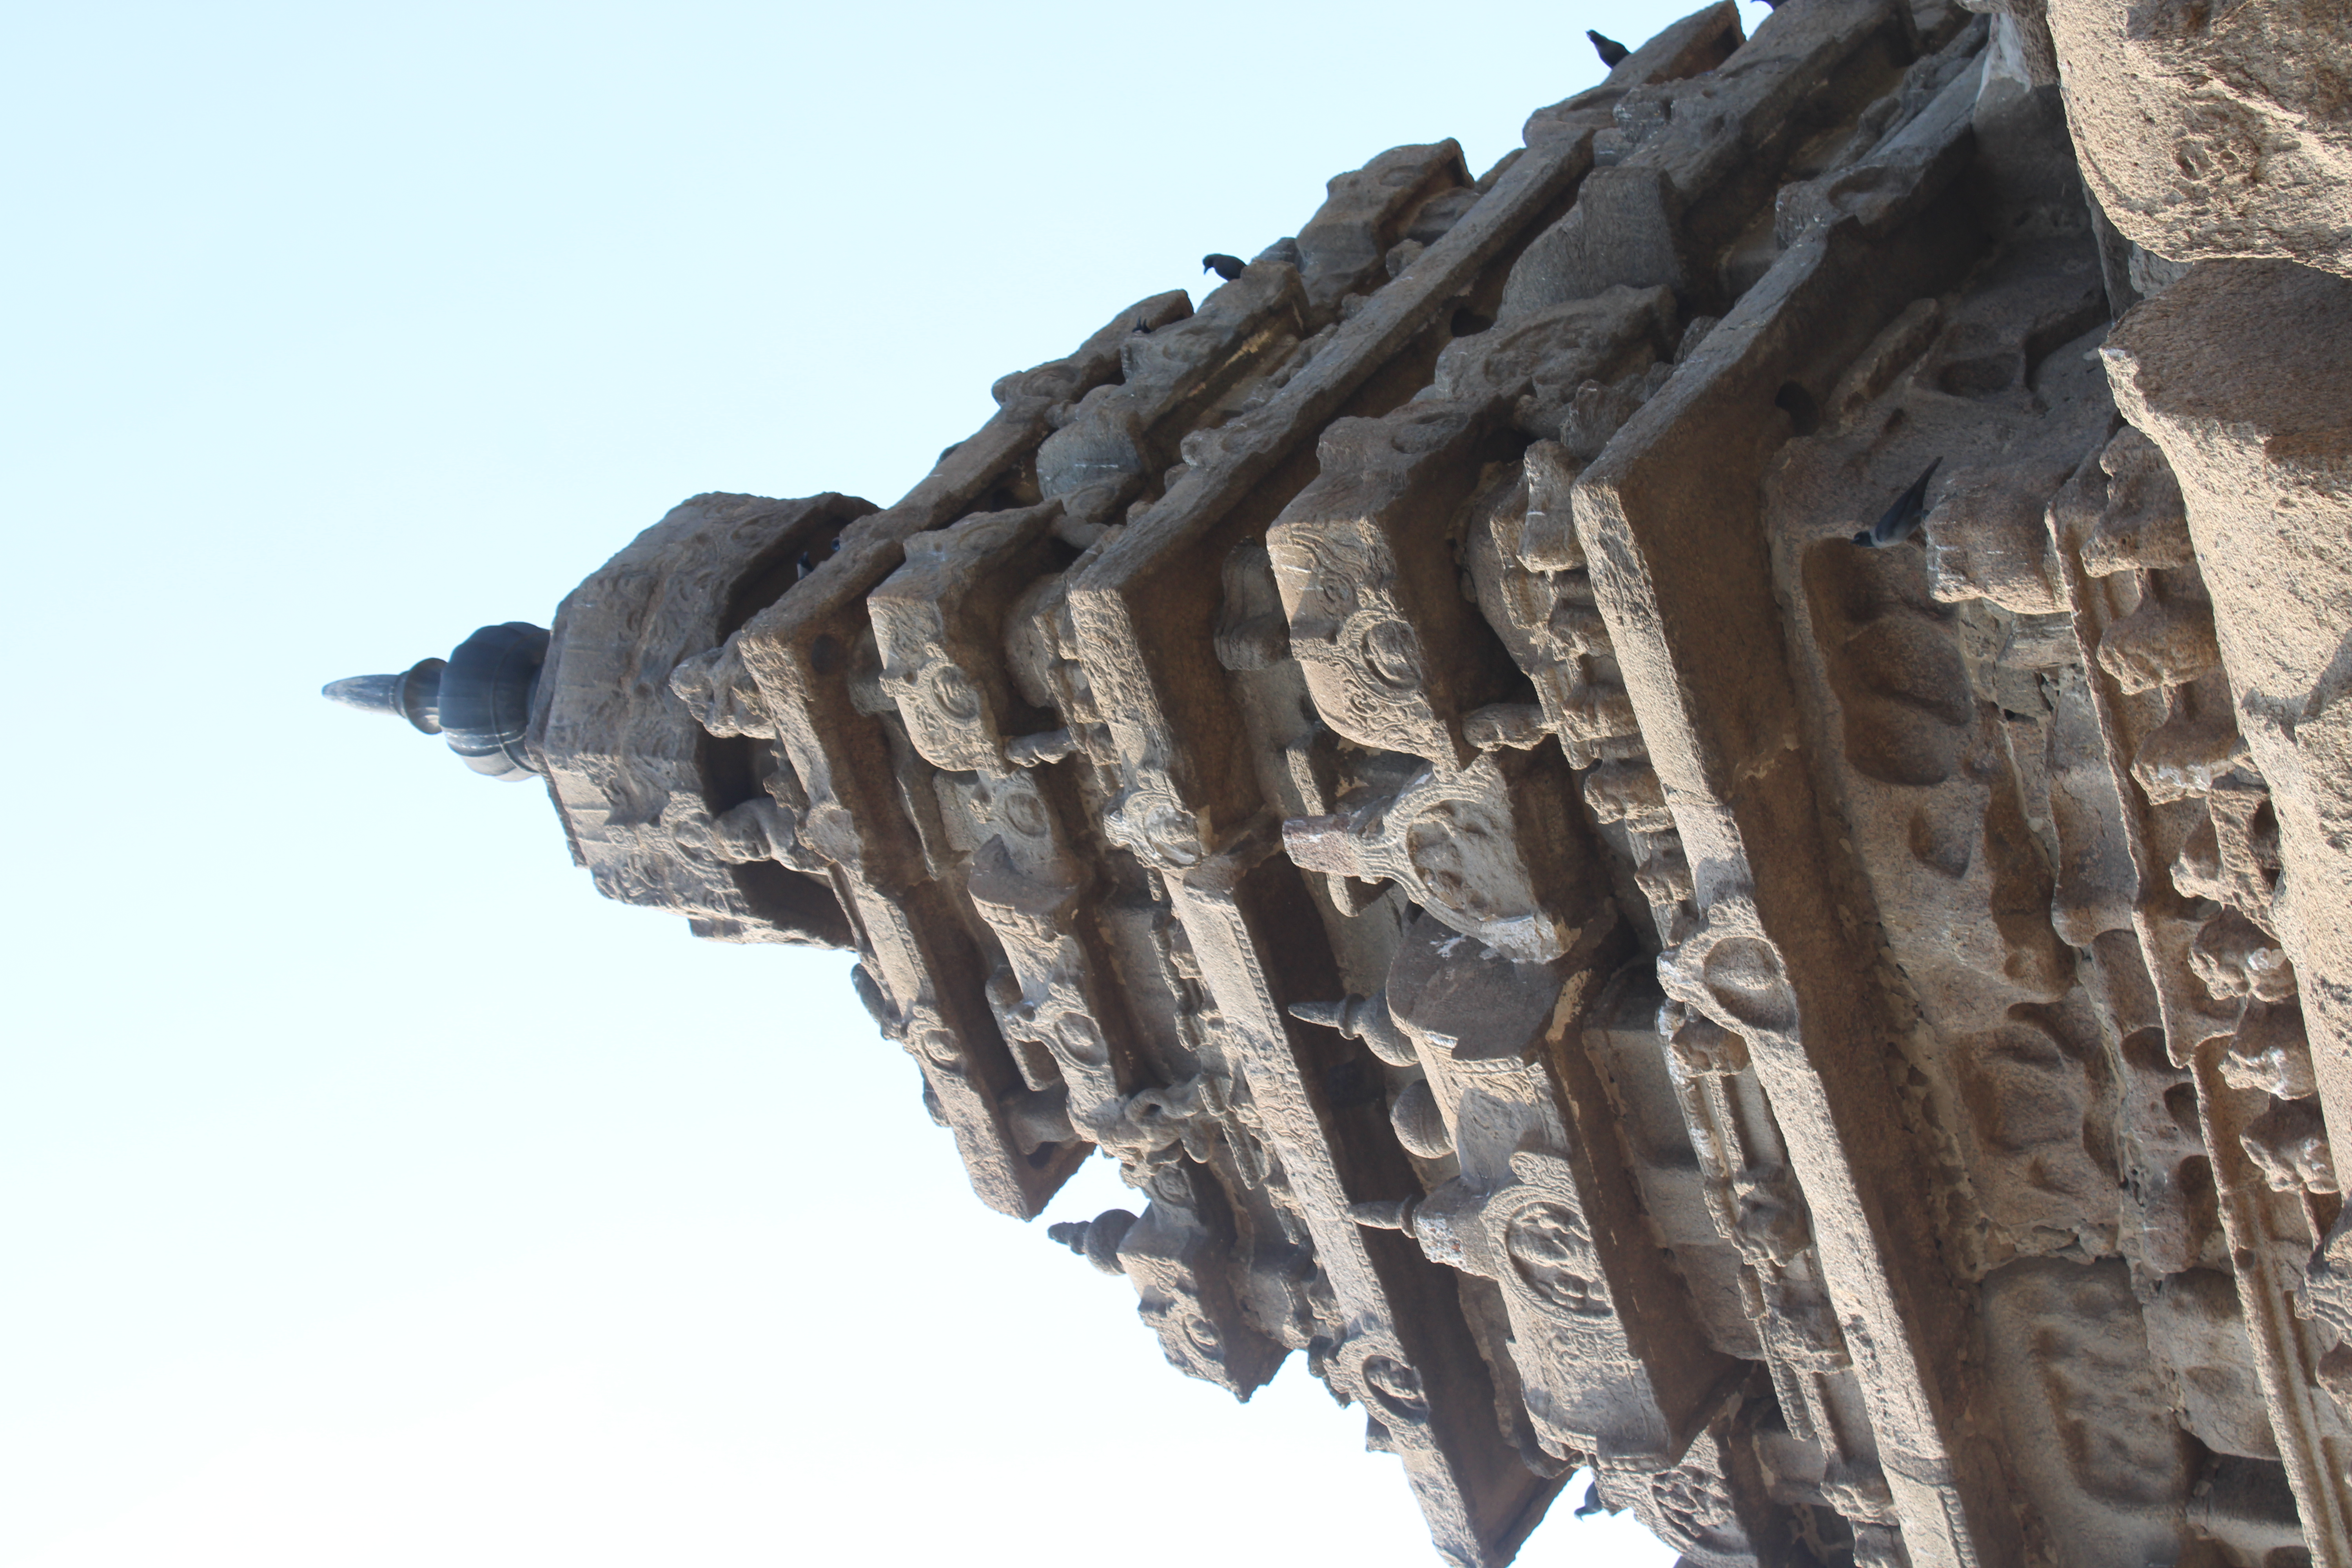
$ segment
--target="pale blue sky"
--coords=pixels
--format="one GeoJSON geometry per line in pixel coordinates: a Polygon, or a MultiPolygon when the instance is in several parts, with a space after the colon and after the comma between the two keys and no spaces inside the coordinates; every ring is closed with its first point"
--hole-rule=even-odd
{"type": "MultiPolygon", "coordinates": [[[[694,943],[677,922],[594,898],[539,790],[478,781],[431,741],[319,701],[320,681],[439,654],[481,622],[548,618],[568,587],[681,498],[707,489],[893,499],[986,416],[996,376],[1061,354],[1135,298],[1199,282],[1202,251],[1255,252],[1312,213],[1326,178],[1399,142],[1457,136],[1478,169],[1514,145],[1525,113],[1598,79],[1585,26],[1638,43],[1680,7],[1318,5],[32,5],[7,6],[0,463],[14,603],[0,629],[16,687],[1,805],[15,830],[4,947],[11,1016],[0,1125],[0,1564],[63,1568],[881,1563],[1431,1563],[1400,1469],[1296,1366],[1245,1408],[1166,1367],[1127,1289],[973,1200],[902,1056],[876,1038],[835,956],[694,943]]],[[[1562,1508],[1522,1555],[1528,1564],[1664,1563],[1624,1522],[1580,1525],[1562,1508]]],[[[1098,1161],[1055,1212],[1082,1216],[1121,1195],[1098,1161]]]]}

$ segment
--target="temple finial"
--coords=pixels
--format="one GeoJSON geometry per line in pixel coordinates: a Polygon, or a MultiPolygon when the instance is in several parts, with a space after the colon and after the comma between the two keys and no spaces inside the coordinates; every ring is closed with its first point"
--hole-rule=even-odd
{"type": "Polygon", "coordinates": [[[469,769],[489,777],[513,782],[535,776],[539,767],[525,742],[533,696],[551,633],[529,623],[512,622],[478,628],[446,659],[425,658],[404,673],[358,676],[330,682],[320,689],[326,699],[363,710],[399,715],[425,734],[440,734],[469,769]]]}
{"type": "Polygon", "coordinates": [[[321,688],[321,695],[331,700],[359,710],[404,718],[422,733],[439,733],[442,730],[439,715],[441,677],[446,661],[428,658],[402,673],[357,676],[331,681],[321,688]]]}

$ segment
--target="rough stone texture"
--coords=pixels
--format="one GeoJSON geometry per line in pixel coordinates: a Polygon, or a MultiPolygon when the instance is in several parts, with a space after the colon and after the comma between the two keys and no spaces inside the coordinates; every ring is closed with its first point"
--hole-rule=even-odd
{"type": "Polygon", "coordinates": [[[1244,1398],[1296,1351],[1402,1466],[1446,1562],[1507,1562],[1577,1466],[1696,1565],[2352,1565],[2352,1248],[2330,1150],[2352,1101],[2352,327],[2340,199],[2342,15],[2244,0],[2228,8],[1788,0],[1745,41],[1728,4],[1691,16],[1526,127],[1526,147],[1475,181],[1453,142],[1398,148],[1333,181],[1324,207],[1200,303],[1160,294],[1119,314],[1071,355],[998,383],[999,413],[898,505],[698,497],[567,599],[542,675],[529,743],[600,889],[687,914],[704,934],[848,944],[877,1025],[911,1054],[984,1202],[1029,1217],[1089,1152],[1115,1158],[1141,1201],[1055,1236],[1128,1279],[1171,1362],[1244,1398]],[[1883,548],[1854,542],[1933,463],[1919,528],[1883,548]]]}
{"type": "Polygon", "coordinates": [[[548,658],[562,665],[563,679],[541,681],[533,705],[530,742],[575,854],[606,897],[687,914],[697,935],[730,941],[781,941],[845,946],[850,932],[822,866],[782,836],[773,803],[761,792],[758,750],[723,723],[710,733],[669,693],[670,674],[685,658],[721,640],[812,566],[851,519],[872,510],[871,504],[832,494],[792,502],[713,493],[683,503],[569,595],[557,613],[548,658]]]}
{"type": "Polygon", "coordinates": [[[2048,0],[2048,16],[2084,179],[2094,198],[2133,243],[2173,263],[2233,258],[2283,258],[2352,275],[2352,17],[2345,0],[2048,0]]]}

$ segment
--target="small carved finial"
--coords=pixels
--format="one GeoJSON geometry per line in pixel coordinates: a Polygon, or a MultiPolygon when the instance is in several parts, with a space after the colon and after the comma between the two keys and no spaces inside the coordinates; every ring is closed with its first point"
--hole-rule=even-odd
{"type": "Polygon", "coordinates": [[[1361,1041],[1384,1063],[1400,1067],[1415,1065],[1419,1058],[1412,1040],[1398,1026],[1389,1010],[1384,991],[1370,997],[1351,995],[1338,1001],[1293,1002],[1286,1009],[1293,1018],[1336,1030],[1347,1038],[1361,1041]]]}
{"type": "Polygon", "coordinates": [[[1090,1221],[1063,1222],[1048,1226],[1047,1237],[1087,1260],[1101,1272],[1113,1275],[1123,1274],[1124,1268],[1118,1258],[1118,1247],[1138,1217],[1127,1209],[1106,1210],[1090,1221]]]}
{"type": "Polygon", "coordinates": [[[1412,1212],[1419,1201],[1409,1198],[1402,1200],[1389,1200],[1357,1203],[1349,1205],[1349,1215],[1361,1226],[1412,1234],[1412,1212]]]}
{"type": "Polygon", "coordinates": [[[1292,1003],[1287,1009],[1290,1016],[1301,1021],[1341,1030],[1348,1005],[1347,1000],[1292,1003]]]}

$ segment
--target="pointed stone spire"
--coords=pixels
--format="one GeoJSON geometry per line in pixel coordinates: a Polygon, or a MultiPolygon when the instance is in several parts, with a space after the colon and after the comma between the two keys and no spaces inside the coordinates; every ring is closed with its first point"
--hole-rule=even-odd
{"type": "Polygon", "coordinates": [[[321,695],[331,700],[359,710],[403,717],[422,733],[440,733],[439,704],[441,679],[446,662],[437,658],[422,660],[403,673],[357,676],[331,681],[321,688],[321,695]]]}

